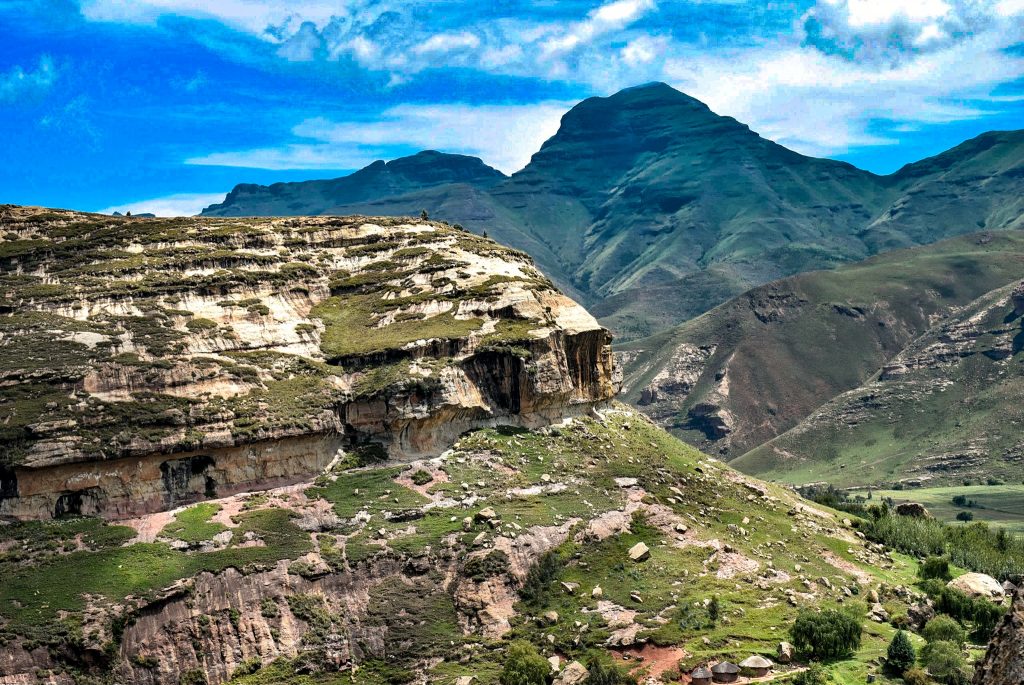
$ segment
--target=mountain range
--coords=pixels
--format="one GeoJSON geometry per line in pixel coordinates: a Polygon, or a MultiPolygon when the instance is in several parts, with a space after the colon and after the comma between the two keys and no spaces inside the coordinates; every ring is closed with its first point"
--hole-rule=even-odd
{"type": "Polygon", "coordinates": [[[714,114],[706,105],[660,82],[582,101],[564,115],[557,133],[544,144],[525,168],[508,177],[473,158],[430,151],[385,163],[379,161],[345,178],[264,186],[240,185],[202,214],[214,216],[341,214],[417,215],[423,211],[527,252],[562,289],[584,303],[622,341],[644,337],[683,322],[754,286],[796,273],[853,262],[887,250],[923,244],[982,229],[996,230],[1021,227],[1024,208],[1024,131],[986,133],[937,156],[907,166],[883,177],[842,162],[805,156],[763,138],[735,119],[714,114]]]}

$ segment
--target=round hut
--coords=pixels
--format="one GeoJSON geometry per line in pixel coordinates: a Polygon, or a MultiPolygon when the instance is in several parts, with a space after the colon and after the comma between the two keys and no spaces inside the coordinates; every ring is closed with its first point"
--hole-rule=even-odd
{"type": "Polygon", "coordinates": [[[727,661],[723,661],[711,667],[712,677],[714,683],[731,683],[736,682],[740,670],[738,666],[727,661]]]}
{"type": "Polygon", "coordinates": [[[739,666],[752,677],[762,677],[768,675],[774,663],[759,655],[752,655],[740,663],[739,666]]]}
{"type": "Polygon", "coordinates": [[[712,685],[713,673],[705,667],[701,666],[692,670],[690,674],[691,681],[691,685],[712,685]]]}

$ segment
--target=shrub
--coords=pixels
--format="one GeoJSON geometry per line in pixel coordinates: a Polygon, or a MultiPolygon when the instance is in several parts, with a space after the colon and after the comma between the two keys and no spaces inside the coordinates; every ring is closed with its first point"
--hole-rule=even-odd
{"type": "Polygon", "coordinates": [[[433,480],[433,476],[427,471],[423,469],[420,469],[411,475],[411,479],[413,483],[419,486],[425,485],[433,480]]]}
{"type": "Polygon", "coordinates": [[[823,667],[817,663],[812,663],[808,669],[798,674],[792,681],[792,685],[828,685],[831,681],[823,667]]]}
{"type": "Polygon", "coordinates": [[[813,657],[830,659],[844,656],[858,649],[861,641],[862,627],[861,622],[848,612],[834,609],[827,609],[819,612],[802,610],[791,628],[790,633],[794,646],[799,650],[813,657]]]}
{"type": "Polygon", "coordinates": [[[967,511],[962,511],[957,514],[956,519],[960,521],[966,522],[973,521],[974,517],[973,512],[967,511]]]}
{"type": "Polygon", "coordinates": [[[906,685],[930,685],[931,681],[927,674],[923,669],[917,668],[911,668],[903,674],[903,679],[906,685]]]}
{"type": "Polygon", "coordinates": [[[943,641],[951,642],[962,648],[966,641],[966,633],[959,623],[949,616],[941,615],[928,621],[920,633],[928,643],[943,641]]]}
{"type": "Polygon", "coordinates": [[[716,625],[721,616],[721,606],[719,598],[717,596],[713,596],[707,606],[708,619],[712,627],[716,625]]]}
{"type": "Polygon", "coordinates": [[[965,664],[962,647],[952,642],[944,641],[935,641],[928,644],[922,649],[921,658],[929,673],[935,678],[944,682],[956,671],[962,670],[965,664]]]}
{"type": "Polygon", "coordinates": [[[623,685],[634,681],[626,676],[616,667],[598,658],[594,658],[587,662],[588,676],[585,681],[585,685],[623,685]]]}
{"type": "Polygon", "coordinates": [[[179,685],[207,685],[208,682],[205,673],[202,669],[197,668],[186,671],[182,673],[179,679],[179,685]]]}
{"type": "Polygon", "coordinates": [[[251,658],[243,660],[235,669],[232,674],[232,678],[237,678],[243,676],[252,674],[260,670],[262,666],[262,660],[258,657],[251,657],[251,658]]]}
{"type": "Polygon", "coordinates": [[[523,585],[519,592],[521,597],[527,602],[538,602],[546,596],[550,588],[550,584],[556,577],[561,568],[561,561],[557,552],[549,552],[539,558],[537,562],[529,569],[523,585]]]}
{"type": "Polygon", "coordinates": [[[887,653],[886,667],[891,673],[899,675],[911,668],[916,662],[916,653],[912,644],[907,634],[902,630],[897,631],[888,648],[887,653]]]}
{"type": "Polygon", "coordinates": [[[945,557],[928,557],[921,565],[918,571],[918,575],[923,579],[937,579],[947,581],[952,580],[952,575],[949,568],[949,559],[945,557]]]}
{"type": "Polygon", "coordinates": [[[471,557],[466,563],[463,570],[463,575],[475,581],[482,581],[488,578],[502,574],[508,570],[510,562],[506,554],[499,550],[493,550],[484,556],[471,557]]]}
{"type": "Polygon", "coordinates": [[[545,685],[550,669],[549,663],[539,654],[534,646],[526,642],[519,641],[512,644],[509,648],[504,668],[500,677],[500,685],[545,685]]]}
{"type": "Polygon", "coordinates": [[[996,627],[1006,611],[1004,607],[982,599],[978,599],[974,601],[974,609],[972,615],[975,626],[974,636],[981,642],[987,643],[990,639],[996,627]]]}

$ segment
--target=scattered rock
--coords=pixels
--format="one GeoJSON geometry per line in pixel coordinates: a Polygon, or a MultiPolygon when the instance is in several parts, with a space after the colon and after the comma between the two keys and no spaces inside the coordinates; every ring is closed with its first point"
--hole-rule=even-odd
{"type": "Polygon", "coordinates": [[[592,589],[591,596],[593,598],[598,599],[603,597],[603,591],[600,586],[596,586],[592,589]]]}
{"type": "Polygon", "coordinates": [[[791,662],[793,658],[794,648],[792,644],[785,641],[778,643],[777,652],[777,661],[782,664],[787,664],[791,662]]]}
{"type": "Polygon", "coordinates": [[[579,583],[571,582],[561,582],[561,586],[566,592],[568,594],[572,595],[576,593],[580,586],[579,583]]]}
{"type": "Polygon", "coordinates": [[[647,545],[642,542],[638,542],[632,547],[630,549],[628,553],[630,559],[635,562],[639,562],[647,560],[650,555],[650,551],[647,545]]]}
{"type": "Polygon", "coordinates": [[[554,680],[554,685],[581,685],[588,678],[589,674],[588,670],[578,661],[573,661],[568,664],[565,667],[554,680]]]}

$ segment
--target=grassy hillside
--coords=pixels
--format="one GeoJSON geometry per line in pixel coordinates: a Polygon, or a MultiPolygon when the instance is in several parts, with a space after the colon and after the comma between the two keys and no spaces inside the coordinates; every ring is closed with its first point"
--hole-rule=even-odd
{"type": "MultiPolygon", "coordinates": [[[[974,521],[981,521],[1017,532],[1024,532],[1024,485],[1019,483],[990,485],[982,483],[971,485],[960,484],[942,487],[895,490],[875,489],[871,493],[873,499],[890,499],[896,503],[907,502],[917,502],[925,505],[933,516],[947,522],[958,522],[957,516],[965,512],[971,514],[974,521]],[[953,498],[961,496],[967,500],[967,505],[953,503],[953,498]]],[[[852,494],[866,496],[867,491],[861,490],[852,494]]]]}
{"type": "Polygon", "coordinates": [[[830,398],[860,385],[932,324],[975,298],[1020,276],[1024,262],[1024,233],[995,232],[970,235],[908,250],[895,251],[831,271],[802,274],[756,288],[699,317],[661,334],[620,346],[625,365],[625,400],[635,404],[647,399],[643,410],[678,436],[710,452],[736,457],[789,429],[830,398]],[[708,415],[728,421],[727,434],[713,434],[708,415]]]}
{"type": "MultiPolygon", "coordinates": [[[[913,582],[917,563],[899,554],[880,554],[841,523],[842,515],[800,504],[792,493],[744,477],[679,442],[621,404],[597,416],[535,433],[498,427],[467,434],[449,455],[404,466],[339,467],[306,489],[240,496],[180,512],[151,542],[137,536],[154,529],[148,518],[112,527],[85,518],[2,527],[0,614],[7,646],[46,645],[56,657],[40,671],[64,670],[82,677],[116,670],[128,678],[150,673],[159,680],[167,665],[186,670],[193,646],[205,653],[199,671],[226,660],[239,683],[335,682],[339,675],[328,650],[346,630],[364,636],[363,668],[345,672],[347,683],[403,683],[423,676],[446,684],[465,674],[496,683],[510,640],[526,640],[547,656],[614,662],[638,676],[664,662],[673,669],[713,658],[741,659],[753,652],[772,655],[800,608],[846,602],[877,587],[893,616],[907,611],[907,597],[883,589],[913,582]],[[222,572],[229,567],[240,571],[231,596],[207,595],[208,580],[189,580],[200,571],[222,572]],[[337,608],[350,587],[359,587],[363,603],[337,608]],[[628,552],[640,542],[649,546],[649,557],[633,562],[628,552]],[[249,643],[245,635],[271,627],[265,643],[249,643]],[[716,597],[720,614],[710,620],[705,602],[716,597]],[[168,602],[174,623],[155,624],[168,602]],[[258,581],[280,572],[292,580],[258,581]]],[[[887,624],[867,621],[861,649],[830,666],[839,678],[865,677],[895,631],[887,624]]]]}
{"type": "Polygon", "coordinates": [[[1024,334],[1020,312],[1010,300],[1012,285],[988,293],[918,338],[864,385],[831,400],[790,431],[740,457],[732,463],[747,472],[792,482],[827,481],[838,487],[903,482],[908,484],[945,485],[990,478],[1019,483],[1024,450],[1019,427],[1024,419],[1024,334]]]}

